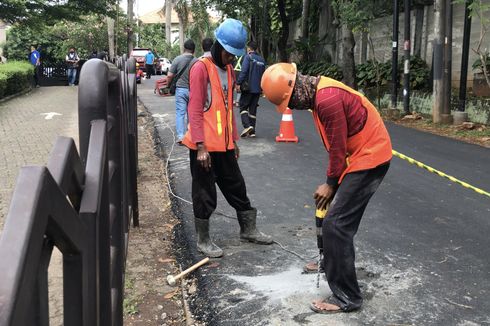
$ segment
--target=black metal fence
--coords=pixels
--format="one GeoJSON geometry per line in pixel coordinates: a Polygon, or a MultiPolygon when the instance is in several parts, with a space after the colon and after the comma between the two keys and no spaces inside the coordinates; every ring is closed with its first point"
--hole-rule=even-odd
{"type": "MultiPolygon", "coordinates": [[[[42,62],[39,73],[39,82],[41,86],[64,86],[68,85],[67,66],[66,62],[61,61],[59,62],[42,62]]],[[[79,84],[80,72],[84,64],[88,60],[80,60],[78,65],[76,79],[76,84],[79,84]]]]}
{"type": "Polygon", "coordinates": [[[57,247],[63,255],[63,311],[64,326],[123,325],[123,314],[124,274],[130,224],[138,226],[138,213],[136,180],[137,174],[137,127],[135,61],[124,57],[117,62],[117,66],[95,59],[86,63],[81,71],[79,91],[79,119],[80,157],[72,138],[58,137],[51,153],[47,167],[41,166],[30,166],[21,168],[0,242],[0,325],[49,325],[48,270],[53,247],[57,247]]]}

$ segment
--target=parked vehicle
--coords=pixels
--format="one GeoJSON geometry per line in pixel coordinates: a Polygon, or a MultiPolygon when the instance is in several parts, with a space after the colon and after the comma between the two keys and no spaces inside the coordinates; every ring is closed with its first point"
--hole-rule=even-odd
{"type": "Polygon", "coordinates": [[[157,69],[156,67],[157,74],[163,74],[167,75],[168,72],[171,65],[171,61],[169,59],[165,58],[159,58],[157,64],[157,69]]]}
{"type": "Polygon", "coordinates": [[[159,60],[160,58],[159,57],[155,57],[154,64],[153,63],[154,73],[156,75],[162,75],[161,64],[160,66],[159,60]]]}
{"type": "Polygon", "coordinates": [[[148,48],[134,48],[131,52],[130,57],[134,57],[136,60],[136,62],[140,65],[140,69],[141,69],[144,71],[146,71],[145,59],[146,54],[151,50],[148,48]]]}

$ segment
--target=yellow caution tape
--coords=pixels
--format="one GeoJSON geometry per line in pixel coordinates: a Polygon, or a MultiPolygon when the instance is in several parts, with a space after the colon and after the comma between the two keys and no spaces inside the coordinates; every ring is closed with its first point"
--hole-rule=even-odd
{"type": "Polygon", "coordinates": [[[464,187],[472,190],[480,194],[490,197],[490,193],[488,192],[473,186],[452,176],[446,174],[425,164],[407,156],[396,151],[392,149],[392,154],[397,157],[401,159],[405,160],[412,164],[414,164],[421,168],[438,175],[460,185],[464,187]]]}

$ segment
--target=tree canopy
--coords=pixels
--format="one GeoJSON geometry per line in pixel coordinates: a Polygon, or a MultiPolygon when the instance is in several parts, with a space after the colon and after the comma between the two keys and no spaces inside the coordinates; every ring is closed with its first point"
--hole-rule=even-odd
{"type": "Polygon", "coordinates": [[[2,0],[0,3],[0,19],[11,24],[20,22],[30,25],[40,23],[46,23],[55,22],[63,19],[72,20],[79,20],[82,15],[93,13],[107,15],[115,15],[116,11],[114,10],[117,0],[2,0]]]}
{"type": "MultiPolygon", "coordinates": [[[[8,30],[7,39],[4,49],[5,55],[11,60],[26,60],[30,50],[30,46],[34,45],[39,47],[43,62],[55,62],[64,60],[65,55],[70,47],[75,47],[81,58],[87,58],[90,53],[94,50],[100,51],[108,49],[108,42],[107,23],[103,15],[91,14],[93,15],[82,16],[79,21],[74,21],[62,20],[51,26],[45,25],[32,26],[24,24],[16,24],[8,30]]],[[[127,40],[123,24],[119,24],[118,28],[116,32],[118,48],[118,55],[126,51],[126,42],[127,40]]]]}

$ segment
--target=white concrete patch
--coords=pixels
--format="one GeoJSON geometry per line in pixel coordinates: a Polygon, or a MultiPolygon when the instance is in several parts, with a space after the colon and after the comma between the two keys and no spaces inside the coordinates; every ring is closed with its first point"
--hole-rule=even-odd
{"type": "Polygon", "coordinates": [[[300,297],[304,298],[308,297],[315,298],[322,295],[326,295],[326,291],[321,290],[326,288],[326,284],[322,276],[320,289],[316,289],[316,280],[317,276],[312,274],[302,274],[302,267],[295,267],[287,271],[275,274],[250,277],[251,276],[227,275],[227,276],[237,282],[245,284],[254,291],[267,296],[270,303],[277,303],[292,297],[300,297]]]}
{"type": "Polygon", "coordinates": [[[264,142],[244,140],[237,143],[240,149],[240,157],[247,157],[251,156],[256,157],[256,156],[263,157],[269,155],[273,152],[277,150],[277,146],[274,146],[275,143],[269,142],[264,142]]]}
{"type": "Polygon", "coordinates": [[[322,274],[320,280],[320,289],[316,288],[316,274],[302,274],[302,267],[296,266],[284,272],[267,275],[256,276],[226,275],[231,279],[245,285],[251,292],[235,290],[236,295],[250,300],[250,296],[265,296],[269,299],[264,305],[272,308],[275,313],[269,316],[270,325],[303,325],[310,322],[323,324],[328,321],[328,325],[363,325],[367,322],[372,324],[377,320],[391,320],[395,323],[401,321],[406,321],[407,315],[412,316],[413,320],[437,320],[438,300],[434,298],[426,298],[424,302],[431,301],[430,305],[435,308],[433,313],[423,309],[419,300],[414,293],[416,289],[424,286],[425,281],[421,277],[422,273],[415,268],[402,271],[390,266],[378,266],[374,264],[368,264],[363,268],[376,276],[367,279],[363,277],[360,281],[363,286],[363,291],[365,298],[363,308],[358,312],[346,314],[322,315],[313,313],[308,306],[313,300],[328,297],[331,293],[322,274]]]}

